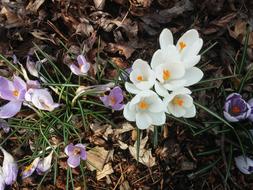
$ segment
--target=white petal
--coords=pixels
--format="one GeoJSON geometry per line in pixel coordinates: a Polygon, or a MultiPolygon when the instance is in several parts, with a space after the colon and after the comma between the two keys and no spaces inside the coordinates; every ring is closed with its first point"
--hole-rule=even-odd
{"type": "Polygon", "coordinates": [[[134,110],[130,110],[129,106],[130,104],[131,103],[127,103],[125,107],[124,106],[123,114],[125,118],[129,121],[135,121],[136,120],[135,111],[134,110]]]}
{"type": "Polygon", "coordinates": [[[172,32],[168,29],[163,29],[163,30],[160,35],[159,38],[160,48],[163,49],[167,47],[169,45],[173,45],[173,37],[172,32]]]}
{"type": "Polygon", "coordinates": [[[166,118],[166,116],[164,112],[161,112],[157,113],[153,113],[149,115],[152,119],[152,125],[161,125],[165,124],[166,118]]]}
{"type": "Polygon", "coordinates": [[[184,116],[186,112],[184,108],[183,107],[175,106],[171,103],[169,103],[167,109],[168,107],[168,112],[172,114],[172,115],[176,117],[180,117],[184,116]]]}
{"type": "Polygon", "coordinates": [[[40,174],[42,174],[46,172],[51,168],[51,164],[53,153],[53,151],[51,151],[51,153],[49,155],[42,159],[40,159],[39,163],[38,163],[36,171],[40,174]]]}
{"type": "Polygon", "coordinates": [[[144,112],[140,112],[136,114],[136,124],[139,129],[146,129],[152,125],[152,119],[149,115],[148,113],[144,112]]]}
{"type": "Polygon", "coordinates": [[[128,92],[135,94],[139,93],[141,90],[137,88],[134,84],[127,82],[125,82],[125,87],[128,92]]]}
{"type": "Polygon", "coordinates": [[[154,88],[155,86],[155,92],[156,90],[157,94],[164,97],[169,95],[169,93],[167,89],[162,86],[162,84],[156,81],[154,88]]]}
{"type": "Polygon", "coordinates": [[[184,86],[185,86],[186,81],[185,79],[181,79],[179,80],[172,80],[168,83],[166,83],[162,86],[165,88],[166,88],[166,89],[171,91],[176,90],[183,87],[184,86]]]}
{"type": "Polygon", "coordinates": [[[183,59],[182,61],[186,69],[188,69],[196,65],[200,60],[201,56],[199,55],[195,55],[187,59],[183,59]]]}
{"type": "Polygon", "coordinates": [[[31,97],[31,102],[32,102],[34,106],[41,110],[52,111],[57,107],[60,105],[56,103],[55,104],[51,95],[48,91],[47,89],[33,89],[32,93],[30,99],[31,97]]]}
{"type": "Polygon", "coordinates": [[[182,94],[191,94],[191,91],[187,88],[182,88],[178,89],[172,92],[174,93],[171,93],[175,95],[182,94]]]}
{"type": "Polygon", "coordinates": [[[162,64],[168,64],[179,63],[181,58],[179,53],[175,46],[171,45],[170,45],[165,48],[167,49],[160,50],[162,49],[157,50],[153,55],[151,61],[151,68],[153,69],[159,65],[162,64]]]}
{"type": "Polygon", "coordinates": [[[149,104],[149,108],[148,108],[150,112],[156,112],[154,113],[165,111],[165,106],[163,104],[162,100],[155,94],[154,96],[150,97],[148,101],[150,105],[149,104]]]}
{"type": "Polygon", "coordinates": [[[182,58],[183,60],[192,59],[193,56],[198,55],[199,52],[202,47],[203,43],[203,40],[202,39],[198,39],[194,42],[192,43],[194,44],[191,44],[183,50],[181,56],[182,54],[182,58]]]}
{"type": "Polygon", "coordinates": [[[189,108],[186,108],[185,110],[186,112],[183,117],[186,118],[190,118],[195,117],[196,113],[196,109],[195,105],[193,105],[189,108]]]}
{"type": "Polygon", "coordinates": [[[197,83],[198,82],[203,78],[203,73],[200,69],[196,67],[192,67],[192,68],[186,70],[186,72],[183,78],[186,82],[185,86],[190,86],[197,83]]]}
{"type": "Polygon", "coordinates": [[[184,42],[186,45],[186,46],[182,51],[181,53],[183,54],[186,49],[191,49],[191,47],[194,43],[200,39],[199,36],[198,31],[194,29],[190,29],[192,30],[189,30],[182,35],[179,39],[176,45],[177,48],[180,49],[180,42],[184,42]]]}
{"type": "Polygon", "coordinates": [[[235,157],[235,162],[237,167],[242,173],[246,174],[250,174],[253,173],[248,170],[250,166],[253,167],[253,160],[247,157],[241,156],[237,156],[239,157],[235,157]]]}
{"type": "Polygon", "coordinates": [[[133,71],[134,70],[137,69],[146,69],[144,70],[149,69],[150,69],[150,67],[147,62],[141,59],[136,59],[138,60],[135,60],[132,66],[133,71]]]}
{"type": "Polygon", "coordinates": [[[185,108],[189,108],[192,107],[193,103],[193,99],[190,95],[186,94],[182,94],[178,95],[178,96],[183,99],[184,103],[183,105],[185,108]]]}

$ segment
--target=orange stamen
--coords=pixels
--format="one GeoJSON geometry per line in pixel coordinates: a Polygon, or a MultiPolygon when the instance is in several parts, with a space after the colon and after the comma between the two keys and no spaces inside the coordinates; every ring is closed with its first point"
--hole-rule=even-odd
{"type": "Polygon", "coordinates": [[[148,103],[143,100],[139,102],[141,103],[138,104],[139,109],[144,110],[148,109],[149,106],[148,103]]]}
{"type": "Polygon", "coordinates": [[[179,42],[180,49],[180,53],[186,46],[187,45],[183,42],[179,42]]]}
{"type": "Polygon", "coordinates": [[[15,90],[12,92],[13,96],[18,97],[19,96],[19,92],[16,90],[15,90]]]}
{"type": "Polygon", "coordinates": [[[137,75],[137,80],[139,81],[143,81],[143,79],[144,81],[143,76],[139,75],[138,77],[137,75]]]}
{"type": "Polygon", "coordinates": [[[232,108],[232,112],[235,113],[240,113],[241,111],[241,109],[237,106],[233,106],[232,108]]]}
{"type": "Polygon", "coordinates": [[[111,97],[109,98],[110,100],[111,105],[115,105],[116,101],[115,97],[111,97]]]}
{"type": "Polygon", "coordinates": [[[184,102],[184,100],[180,98],[176,97],[175,97],[172,102],[172,103],[181,107],[183,106],[184,102]]]}
{"type": "Polygon", "coordinates": [[[168,80],[170,78],[171,74],[169,70],[163,70],[163,80],[168,80]]]}

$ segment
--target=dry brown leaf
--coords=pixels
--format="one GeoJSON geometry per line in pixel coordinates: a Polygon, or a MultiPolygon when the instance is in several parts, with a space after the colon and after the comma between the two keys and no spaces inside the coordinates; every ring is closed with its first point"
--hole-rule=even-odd
{"type": "MultiPolygon", "coordinates": [[[[151,149],[145,149],[145,146],[148,140],[148,136],[145,137],[145,138],[141,140],[140,144],[139,157],[139,162],[147,166],[147,167],[151,167],[155,165],[156,164],[155,161],[155,157],[152,156],[151,149]]],[[[129,146],[129,150],[131,154],[134,158],[136,161],[137,159],[137,140],[134,145],[135,146],[129,146]]]]}
{"type": "Polygon", "coordinates": [[[34,30],[32,31],[31,32],[31,33],[34,37],[38,39],[53,42],[51,43],[56,44],[54,40],[48,37],[48,36],[45,32],[38,30],[34,30]]]}
{"type": "MultiPolygon", "coordinates": [[[[244,44],[247,28],[247,22],[241,20],[237,20],[234,26],[234,30],[233,31],[230,27],[229,32],[230,36],[237,40],[242,44],[244,44]]],[[[252,30],[249,34],[249,36],[248,43],[249,47],[253,48],[253,33],[252,30]]]]}
{"type": "Polygon", "coordinates": [[[19,27],[24,25],[23,19],[22,21],[15,13],[14,13],[9,10],[9,8],[3,7],[2,8],[0,14],[4,15],[5,16],[7,20],[6,19],[6,23],[5,27],[8,28],[19,27]]]}
{"type": "Polygon", "coordinates": [[[107,159],[109,152],[102,147],[99,147],[97,146],[91,149],[92,150],[87,151],[87,165],[88,169],[92,171],[97,170],[98,170],[102,171],[105,163],[107,159]]]}
{"type": "Polygon", "coordinates": [[[28,10],[32,12],[37,12],[37,11],[40,7],[45,1],[46,0],[36,0],[34,1],[30,1],[26,8],[26,10],[28,10]]]}
{"type": "Polygon", "coordinates": [[[126,179],[120,186],[120,190],[131,190],[131,188],[128,181],[126,179]]]}
{"type": "Polygon", "coordinates": [[[121,44],[109,43],[107,47],[104,49],[109,52],[114,53],[118,52],[121,56],[122,55],[126,57],[126,59],[130,58],[132,54],[135,50],[134,48],[129,46],[130,45],[125,44],[121,44]]]}
{"type": "Polygon", "coordinates": [[[94,4],[96,9],[100,10],[104,10],[103,9],[105,5],[105,0],[93,0],[94,4]]]}
{"type": "Polygon", "coordinates": [[[221,18],[213,20],[209,25],[211,25],[203,30],[203,34],[210,35],[208,34],[212,34],[221,30],[219,29],[226,29],[228,24],[236,17],[237,13],[234,12],[230,13],[226,15],[221,18]]]}
{"type": "Polygon", "coordinates": [[[119,128],[115,129],[114,135],[117,136],[123,133],[130,131],[131,131],[135,128],[129,123],[127,122],[122,124],[122,128],[119,128]]]}
{"type": "Polygon", "coordinates": [[[97,171],[96,176],[97,180],[99,180],[107,176],[108,175],[112,174],[114,171],[112,167],[112,164],[111,163],[107,163],[104,167],[102,171],[97,171]]]}

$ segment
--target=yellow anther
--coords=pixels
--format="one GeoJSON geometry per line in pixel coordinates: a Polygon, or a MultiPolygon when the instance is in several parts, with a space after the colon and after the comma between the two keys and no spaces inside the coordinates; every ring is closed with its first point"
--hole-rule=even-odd
{"type": "Polygon", "coordinates": [[[148,109],[149,106],[148,103],[143,100],[141,101],[140,101],[138,105],[139,109],[144,110],[148,109]]]}
{"type": "Polygon", "coordinates": [[[170,78],[171,74],[169,70],[163,70],[163,80],[168,80],[170,78]]]}

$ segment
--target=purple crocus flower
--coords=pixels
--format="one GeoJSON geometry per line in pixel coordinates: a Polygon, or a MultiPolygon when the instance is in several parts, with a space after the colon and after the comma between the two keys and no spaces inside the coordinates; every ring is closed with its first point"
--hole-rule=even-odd
{"type": "Polygon", "coordinates": [[[1,83],[0,90],[0,98],[1,98],[10,102],[0,108],[0,118],[6,119],[4,118],[10,118],[17,114],[20,111],[22,103],[24,100],[25,94],[27,90],[27,87],[25,82],[19,77],[18,76],[14,76],[13,81],[11,81],[5,78],[0,76],[0,85],[1,83]]]}
{"type": "Polygon", "coordinates": [[[24,168],[24,169],[21,174],[23,179],[28,177],[32,175],[36,169],[37,174],[42,175],[46,172],[51,168],[51,164],[53,153],[53,151],[51,151],[51,153],[47,156],[43,158],[38,157],[34,159],[32,163],[24,168]]]}
{"type": "Polygon", "coordinates": [[[0,148],[3,153],[4,157],[2,170],[4,181],[6,185],[12,185],[16,180],[18,172],[18,169],[17,164],[12,155],[7,152],[4,148],[0,147],[0,148]]]}
{"type": "Polygon", "coordinates": [[[251,98],[248,102],[248,103],[251,108],[251,112],[248,118],[249,120],[253,122],[253,98],[251,98]]]}
{"type": "Polygon", "coordinates": [[[231,93],[226,99],[225,105],[224,106],[224,110],[223,112],[226,119],[231,122],[237,122],[248,118],[251,112],[251,109],[249,104],[244,100],[243,100],[241,95],[237,93],[231,93]]]}
{"type": "Polygon", "coordinates": [[[124,104],[122,104],[123,98],[123,93],[121,88],[117,86],[118,87],[114,87],[110,92],[109,95],[106,95],[102,97],[100,97],[100,99],[104,104],[106,107],[110,107],[114,110],[122,110],[124,108],[124,104]]]}
{"type": "Polygon", "coordinates": [[[86,75],[90,68],[90,63],[88,62],[87,61],[83,55],[78,55],[77,58],[77,63],[74,63],[69,66],[72,72],[76,75],[86,75]]]}
{"type": "Polygon", "coordinates": [[[25,167],[21,174],[23,179],[28,177],[31,176],[36,169],[40,160],[40,158],[38,157],[36,158],[35,158],[31,164],[25,167]]]}
{"type": "Polygon", "coordinates": [[[86,160],[87,156],[86,149],[85,150],[85,145],[78,143],[80,144],[73,145],[73,143],[72,143],[68,145],[67,145],[64,150],[66,155],[68,155],[68,157],[69,157],[67,161],[68,165],[72,168],[75,168],[80,165],[80,159],[85,160],[86,160]]]}
{"type": "Polygon", "coordinates": [[[242,173],[247,174],[252,174],[253,172],[253,160],[247,157],[244,157],[242,154],[241,156],[235,157],[235,162],[237,167],[242,173]]]}

